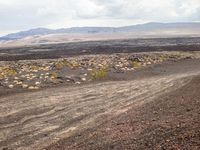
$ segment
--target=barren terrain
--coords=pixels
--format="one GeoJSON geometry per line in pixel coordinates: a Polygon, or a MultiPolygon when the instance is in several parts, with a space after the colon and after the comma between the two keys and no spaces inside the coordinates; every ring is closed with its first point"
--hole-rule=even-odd
{"type": "Polygon", "coordinates": [[[155,51],[159,52],[168,51],[199,51],[200,47],[200,37],[192,38],[156,38],[150,39],[146,38],[142,39],[126,39],[116,40],[94,41],[74,42],[55,44],[48,44],[20,46],[4,47],[0,47],[0,60],[8,61],[23,60],[48,59],[53,58],[53,59],[58,58],[64,58],[70,56],[84,55],[93,54],[105,54],[122,53],[145,52],[150,52],[155,51]]]}
{"type": "MultiPolygon", "coordinates": [[[[33,60],[23,60],[27,56],[19,57],[15,55],[11,56],[11,53],[15,54],[14,49],[10,49],[4,50],[5,55],[0,56],[5,61],[1,61],[2,71],[0,90],[0,149],[5,150],[14,150],[61,149],[147,149],[200,149],[200,124],[199,120],[200,116],[199,106],[200,100],[200,87],[199,83],[200,71],[200,55],[198,51],[198,45],[193,44],[189,45],[194,48],[195,52],[172,52],[130,53],[95,55],[82,55],[66,57],[68,52],[64,51],[67,62],[63,59],[33,60]],[[7,61],[15,58],[20,61],[7,61]],[[106,74],[101,70],[106,68],[106,74]],[[95,70],[95,75],[89,72],[95,70]]],[[[23,48],[27,53],[31,52],[29,48],[23,48]]],[[[40,51],[36,56],[39,58],[40,51]]],[[[170,49],[175,49],[172,45],[170,49]]],[[[187,46],[183,46],[185,50],[187,46]]]]}

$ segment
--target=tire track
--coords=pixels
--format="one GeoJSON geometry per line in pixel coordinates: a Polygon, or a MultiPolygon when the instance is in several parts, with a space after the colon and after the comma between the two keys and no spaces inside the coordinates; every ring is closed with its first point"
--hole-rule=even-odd
{"type": "Polygon", "coordinates": [[[109,82],[71,87],[65,87],[45,90],[32,93],[20,94],[3,98],[0,99],[0,148],[10,146],[15,149],[39,149],[59,140],[59,139],[68,137],[81,130],[95,126],[103,122],[105,117],[111,118],[124,112],[134,106],[140,105],[151,100],[155,97],[178,88],[190,81],[190,79],[185,77],[193,75],[192,73],[190,74],[180,74],[165,76],[159,76],[146,79],[131,81],[121,81],[109,82]]]}

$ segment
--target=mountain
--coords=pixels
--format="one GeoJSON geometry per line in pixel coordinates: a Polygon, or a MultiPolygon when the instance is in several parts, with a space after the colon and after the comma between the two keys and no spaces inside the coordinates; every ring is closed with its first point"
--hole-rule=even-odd
{"type": "Polygon", "coordinates": [[[141,24],[129,26],[121,27],[81,27],[65,28],[53,30],[53,29],[42,28],[38,28],[20,32],[9,34],[0,38],[1,42],[3,40],[5,41],[22,39],[27,37],[36,36],[41,36],[55,34],[69,34],[73,33],[80,34],[95,34],[114,33],[131,33],[140,34],[155,33],[159,33],[160,31],[160,34],[164,33],[168,33],[179,34],[177,33],[186,34],[193,34],[200,31],[200,23],[162,23],[150,22],[152,23],[141,24]]]}
{"type": "Polygon", "coordinates": [[[150,23],[142,24],[131,26],[124,27],[120,28],[121,30],[132,31],[140,30],[141,31],[159,30],[170,29],[172,30],[173,29],[177,30],[182,29],[200,29],[200,23],[160,23],[152,22],[150,23]]]}
{"type": "Polygon", "coordinates": [[[38,28],[25,31],[23,31],[6,35],[7,36],[0,37],[0,40],[15,40],[20,39],[31,36],[37,36],[53,34],[58,34],[75,33],[85,34],[100,33],[105,33],[112,32],[116,29],[115,28],[107,27],[75,27],[71,28],[66,28],[58,29],[54,30],[45,28],[38,28]]]}
{"type": "Polygon", "coordinates": [[[37,29],[32,29],[27,31],[23,31],[15,33],[12,33],[2,37],[0,37],[0,40],[15,40],[24,38],[30,36],[42,35],[46,35],[54,33],[54,30],[43,28],[35,28],[37,29]]]}

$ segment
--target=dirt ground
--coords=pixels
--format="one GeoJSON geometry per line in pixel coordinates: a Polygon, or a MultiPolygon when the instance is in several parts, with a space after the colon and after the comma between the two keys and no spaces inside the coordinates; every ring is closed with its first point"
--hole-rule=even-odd
{"type": "Polygon", "coordinates": [[[139,70],[133,73],[120,75],[120,80],[109,80],[96,83],[49,88],[34,92],[25,92],[5,95],[0,98],[0,149],[5,150],[20,149],[18,150],[47,149],[62,149],[66,150],[71,149],[200,149],[200,121],[199,123],[200,113],[199,107],[200,99],[200,81],[200,59],[185,59],[178,61],[168,62],[139,70]]]}
{"type": "Polygon", "coordinates": [[[188,83],[181,88],[167,94],[165,94],[157,98],[153,101],[148,102],[143,105],[131,108],[129,111],[111,120],[105,118],[105,122],[97,127],[85,131],[51,145],[46,149],[50,150],[54,150],[58,149],[62,150],[69,149],[83,150],[94,149],[115,149],[119,150],[124,149],[144,150],[148,149],[169,150],[200,150],[200,107],[199,109],[200,101],[200,76],[195,77],[188,83]]]}

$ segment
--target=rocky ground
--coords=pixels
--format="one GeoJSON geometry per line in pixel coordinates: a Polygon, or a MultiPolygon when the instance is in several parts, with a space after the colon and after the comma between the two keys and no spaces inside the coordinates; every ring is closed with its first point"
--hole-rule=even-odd
{"type": "Polygon", "coordinates": [[[125,54],[99,55],[88,55],[73,57],[69,57],[61,59],[48,60],[12,61],[0,62],[0,80],[1,90],[0,95],[6,92],[2,90],[11,89],[15,89],[19,90],[21,89],[36,90],[47,87],[52,86],[63,84],[67,84],[69,85],[74,84],[78,84],[87,83],[93,81],[105,80],[109,78],[109,77],[114,79],[115,75],[113,74],[122,74],[126,72],[132,72],[138,69],[167,61],[176,61],[182,59],[190,59],[198,57],[198,52],[194,53],[189,53],[167,52],[163,53],[154,52],[150,53],[139,53],[125,54]]]}
{"type": "Polygon", "coordinates": [[[199,98],[200,52],[153,52],[149,53],[125,53],[106,55],[83,55],[58,59],[36,60],[0,61],[0,149],[5,150],[12,150],[19,149],[23,150],[34,149],[191,149],[200,149],[199,128],[199,98]]]}

